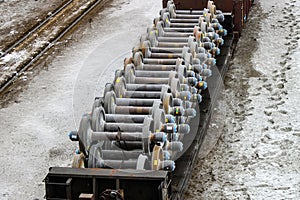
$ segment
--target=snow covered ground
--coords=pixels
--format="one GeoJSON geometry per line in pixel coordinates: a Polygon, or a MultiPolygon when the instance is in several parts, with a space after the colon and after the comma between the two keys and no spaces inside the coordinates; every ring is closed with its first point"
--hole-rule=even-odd
{"type": "MultiPolygon", "coordinates": [[[[299,46],[300,38],[300,2],[293,0],[276,1],[266,0],[260,0],[254,8],[242,37],[239,43],[226,80],[225,87],[226,95],[222,105],[227,108],[226,118],[215,118],[215,124],[225,119],[221,137],[216,146],[206,157],[199,158],[187,195],[191,199],[300,199],[300,105],[300,88],[299,84],[300,70],[300,50],[299,46]]],[[[210,134],[217,134],[212,127],[210,134]]]]}
{"type": "MultiPolygon", "coordinates": [[[[186,199],[300,199],[300,137],[300,108],[297,104],[300,99],[300,64],[299,36],[300,32],[300,2],[293,0],[259,0],[253,11],[239,44],[226,79],[224,97],[220,102],[219,107],[226,110],[216,114],[209,133],[214,136],[218,144],[206,155],[207,150],[202,150],[190,184],[186,199]]],[[[113,0],[111,4],[91,22],[71,36],[70,43],[66,43],[65,48],[52,62],[47,64],[39,74],[30,81],[26,90],[14,97],[12,101],[0,110],[0,145],[3,154],[0,158],[0,199],[43,199],[44,187],[42,181],[50,166],[69,166],[76,146],[67,139],[67,132],[78,128],[78,122],[82,114],[90,111],[94,95],[101,92],[105,83],[111,81],[115,69],[120,67],[123,59],[138,40],[139,35],[145,32],[147,27],[158,13],[162,1],[152,0],[146,1],[141,4],[139,0],[113,0]]],[[[24,1],[5,1],[5,3],[14,2],[16,7],[24,6],[24,1]]],[[[0,7],[3,15],[4,9],[0,0],[0,7]]],[[[23,12],[24,16],[30,15],[23,12]]]]}

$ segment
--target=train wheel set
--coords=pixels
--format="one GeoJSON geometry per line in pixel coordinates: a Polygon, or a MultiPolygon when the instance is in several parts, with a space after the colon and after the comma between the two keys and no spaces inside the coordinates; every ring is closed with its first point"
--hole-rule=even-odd
{"type": "Polygon", "coordinates": [[[73,160],[72,168],[51,167],[45,181],[47,199],[148,199],[181,199],[188,179],[205,133],[210,117],[208,110],[211,109],[211,91],[207,91],[211,84],[215,87],[220,84],[209,80],[215,76],[224,76],[232,41],[232,19],[230,14],[223,14],[212,1],[208,1],[207,8],[200,10],[177,10],[173,1],[169,0],[165,8],[160,11],[160,16],[153,20],[153,24],[140,39],[139,45],[133,48],[131,57],[124,60],[124,67],[116,71],[113,82],[106,84],[103,97],[96,97],[90,113],[83,115],[78,131],[72,131],[69,135],[70,139],[79,143],[79,148],[73,160]],[[221,73],[215,75],[214,71],[221,73]]]}

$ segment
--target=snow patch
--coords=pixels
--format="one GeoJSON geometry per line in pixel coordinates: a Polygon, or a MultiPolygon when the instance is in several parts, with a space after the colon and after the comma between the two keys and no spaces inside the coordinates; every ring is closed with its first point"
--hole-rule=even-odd
{"type": "Polygon", "coordinates": [[[26,57],[28,54],[29,53],[25,50],[24,50],[17,52],[13,52],[10,54],[5,55],[5,56],[0,59],[0,64],[8,64],[13,62],[17,62],[25,58],[26,58],[26,57]]]}

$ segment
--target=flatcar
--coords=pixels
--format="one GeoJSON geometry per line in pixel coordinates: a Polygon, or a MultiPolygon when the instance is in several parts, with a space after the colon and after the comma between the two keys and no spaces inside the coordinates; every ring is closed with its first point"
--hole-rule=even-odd
{"type": "Polygon", "coordinates": [[[160,12],[160,16],[153,20],[153,25],[141,36],[139,45],[133,48],[131,57],[124,60],[124,66],[116,71],[114,79],[105,86],[104,96],[95,98],[91,113],[83,115],[78,131],[73,131],[68,135],[72,141],[78,142],[78,148],[71,167],[51,167],[45,179],[46,199],[50,199],[139,200],[158,200],[183,199],[196,160],[210,121],[212,111],[225,76],[234,44],[241,33],[253,0],[218,0],[212,1],[202,0],[198,1],[186,0],[162,0],[163,8],[160,12]]]}

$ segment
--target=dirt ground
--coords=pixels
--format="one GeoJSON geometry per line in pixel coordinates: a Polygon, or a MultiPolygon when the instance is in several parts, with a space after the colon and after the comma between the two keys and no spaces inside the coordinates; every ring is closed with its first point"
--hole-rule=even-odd
{"type": "MultiPolygon", "coordinates": [[[[300,19],[300,2],[293,0],[274,1],[270,0],[259,0],[254,8],[238,46],[225,82],[224,95],[219,104],[221,112],[217,112],[211,124],[210,134],[217,142],[216,146],[208,145],[203,147],[190,184],[186,199],[300,199],[300,152],[300,108],[297,104],[300,98],[299,76],[300,72],[300,51],[299,47],[300,19]]],[[[41,63],[39,75],[33,76],[31,71],[25,74],[26,89],[16,96],[0,110],[0,143],[4,156],[0,156],[0,199],[42,199],[44,195],[44,185],[42,181],[50,166],[70,166],[72,155],[78,146],[68,140],[67,133],[78,128],[78,123],[82,114],[90,111],[94,96],[101,94],[105,83],[111,81],[115,69],[120,68],[123,58],[130,53],[130,49],[137,43],[140,34],[145,32],[147,27],[158,13],[161,6],[161,1],[151,0],[141,3],[137,0],[113,0],[105,10],[97,15],[92,21],[70,36],[65,48],[55,55],[51,63],[41,63]]],[[[4,0],[4,3],[0,1],[1,12],[4,13],[3,5],[14,2],[13,8],[24,6],[24,1],[12,1],[4,0]]],[[[12,10],[6,16],[6,22],[14,20],[18,14],[12,10]]],[[[44,6],[46,1],[33,1],[29,4],[44,6]]],[[[22,16],[31,16],[32,12],[22,13],[22,16]]]]}

